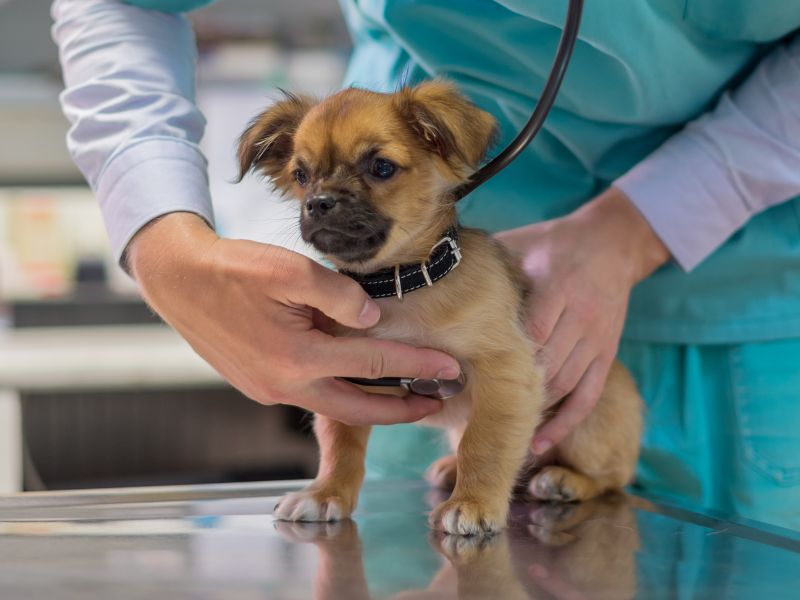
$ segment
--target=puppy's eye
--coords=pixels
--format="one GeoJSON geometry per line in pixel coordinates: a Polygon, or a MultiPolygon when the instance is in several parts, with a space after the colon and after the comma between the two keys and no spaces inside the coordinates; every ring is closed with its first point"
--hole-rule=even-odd
{"type": "Polygon", "coordinates": [[[308,176],[305,170],[300,168],[296,168],[293,173],[294,178],[298,184],[302,187],[306,184],[308,180],[308,176]]]}
{"type": "Polygon", "coordinates": [[[385,159],[377,158],[371,163],[370,172],[374,177],[381,179],[388,179],[393,176],[396,170],[395,164],[385,159]]]}

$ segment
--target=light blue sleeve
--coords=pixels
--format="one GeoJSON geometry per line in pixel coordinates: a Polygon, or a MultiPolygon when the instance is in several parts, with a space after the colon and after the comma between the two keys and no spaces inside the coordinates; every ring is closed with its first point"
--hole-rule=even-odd
{"type": "Polygon", "coordinates": [[[52,4],[53,36],[58,46],[65,85],[61,98],[62,108],[71,125],[67,141],[73,159],[96,193],[114,253],[119,260],[133,236],[145,225],[159,216],[172,212],[194,212],[213,225],[212,205],[208,185],[206,160],[197,146],[204,132],[205,120],[195,103],[195,80],[196,44],[191,26],[185,16],[135,7],[117,0],[57,0],[52,4]]]}
{"type": "Polygon", "coordinates": [[[684,270],[692,270],[751,218],[764,210],[800,195],[800,34],[795,34],[794,38],[774,49],[738,88],[724,95],[715,109],[687,126],[615,183],[633,202],[648,221],[684,270]]]}
{"type": "Polygon", "coordinates": [[[160,10],[158,11],[177,13],[188,12],[206,5],[210,4],[216,0],[122,0],[127,4],[133,5],[142,8],[160,10]]]}

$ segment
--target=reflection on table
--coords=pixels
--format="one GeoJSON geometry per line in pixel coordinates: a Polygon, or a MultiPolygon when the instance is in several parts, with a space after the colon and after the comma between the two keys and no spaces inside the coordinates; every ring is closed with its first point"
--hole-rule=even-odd
{"type": "Polygon", "coordinates": [[[279,496],[297,485],[289,483],[182,487],[23,495],[0,498],[0,597],[117,598],[316,598],[320,599],[417,598],[756,598],[796,598],[800,585],[800,537],[790,533],[723,520],[620,495],[572,505],[516,504],[507,531],[489,538],[446,536],[427,528],[425,515],[440,497],[414,481],[367,484],[355,520],[332,524],[275,523],[269,513],[279,496]]]}

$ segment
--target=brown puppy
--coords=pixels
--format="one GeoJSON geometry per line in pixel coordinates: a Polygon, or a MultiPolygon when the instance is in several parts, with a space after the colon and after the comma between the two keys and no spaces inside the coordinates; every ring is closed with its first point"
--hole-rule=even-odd
{"type": "MultiPolygon", "coordinates": [[[[452,194],[480,164],[495,135],[495,119],[466,100],[450,83],[435,80],[388,95],[350,88],[320,102],[290,95],[255,118],[241,138],[239,152],[241,175],[253,169],[271,178],[277,188],[301,201],[301,235],[340,269],[353,273],[370,273],[398,265],[424,263],[447,230],[458,224],[452,194]]],[[[505,250],[482,231],[460,228],[457,236],[464,260],[444,277],[401,298],[380,298],[382,320],[367,332],[341,331],[341,335],[364,335],[444,350],[460,360],[468,385],[458,396],[444,401],[443,410],[423,423],[447,429],[456,456],[443,458],[433,466],[433,478],[442,484],[453,483],[453,495],[432,512],[431,524],[450,533],[473,534],[498,531],[505,524],[510,496],[526,459],[531,436],[543,417],[545,398],[542,368],[537,365],[536,349],[524,331],[526,277],[505,250]]],[[[538,465],[528,489],[538,499],[568,501],[588,499],[608,489],[623,487],[632,477],[638,452],[641,424],[640,398],[628,373],[616,363],[597,408],[552,454],[548,466],[538,465]]],[[[364,474],[364,457],[370,428],[349,426],[317,415],[314,428],[322,450],[319,475],[307,489],[284,498],[274,514],[280,519],[307,521],[345,519],[354,509],[364,474]]]]}

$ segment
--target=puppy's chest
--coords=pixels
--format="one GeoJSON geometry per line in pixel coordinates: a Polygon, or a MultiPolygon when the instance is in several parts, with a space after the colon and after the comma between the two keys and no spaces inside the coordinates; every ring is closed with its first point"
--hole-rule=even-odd
{"type": "Polygon", "coordinates": [[[366,334],[370,337],[396,341],[420,347],[431,347],[443,349],[449,346],[447,332],[430,311],[425,312],[425,307],[421,306],[419,302],[401,301],[391,299],[380,302],[381,310],[381,319],[377,325],[367,330],[366,334]]]}
{"type": "MultiPolygon", "coordinates": [[[[446,352],[457,359],[463,368],[469,371],[470,367],[469,336],[459,324],[435,314],[429,303],[423,308],[407,301],[386,301],[381,303],[382,317],[378,325],[367,331],[367,336],[401,342],[418,347],[434,348],[446,352]]],[[[467,422],[471,409],[471,401],[469,391],[446,400],[441,411],[422,420],[420,424],[430,427],[461,430],[467,422]]]]}

